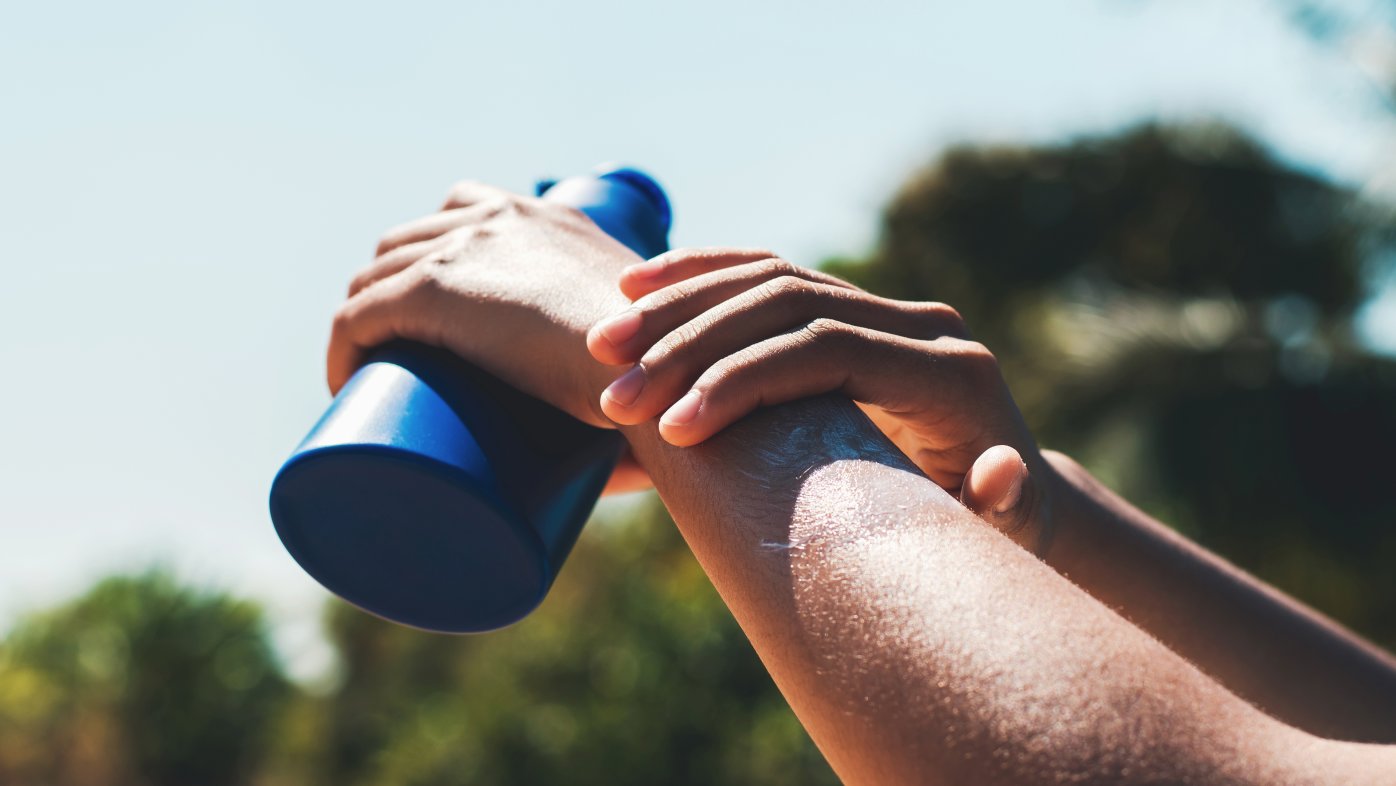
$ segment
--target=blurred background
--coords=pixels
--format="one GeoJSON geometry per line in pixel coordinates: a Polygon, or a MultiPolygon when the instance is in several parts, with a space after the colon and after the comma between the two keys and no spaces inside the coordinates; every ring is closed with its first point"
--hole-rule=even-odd
{"type": "Polygon", "coordinates": [[[655,500],[642,494],[603,503],[541,610],[505,632],[461,639],[417,633],[371,618],[327,597],[281,549],[264,508],[270,477],[325,405],[322,355],[331,312],[384,228],[435,208],[451,182],[465,176],[516,188],[619,158],[652,169],[676,202],[676,245],[762,245],[890,296],[952,302],[996,354],[1042,444],[1072,453],[1117,490],[1193,537],[1390,649],[1396,643],[1396,500],[1391,493],[1396,401],[1396,3],[1378,2],[1080,0],[962,3],[395,3],[27,3],[0,9],[0,362],[0,492],[0,781],[9,784],[176,784],[835,783],[655,500]]]}

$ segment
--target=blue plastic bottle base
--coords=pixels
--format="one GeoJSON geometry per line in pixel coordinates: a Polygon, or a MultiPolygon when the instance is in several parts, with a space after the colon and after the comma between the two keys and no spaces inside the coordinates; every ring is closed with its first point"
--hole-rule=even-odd
{"type": "MultiPolygon", "coordinates": [[[[445,350],[399,342],[379,348],[347,384],[278,473],[271,492],[271,513],[276,529],[291,555],[322,585],[352,603],[385,619],[433,631],[460,633],[491,631],[522,619],[541,602],[587,519],[622,451],[623,441],[616,431],[595,428],[517,390],[445,350]]],[[[582,210],[599,228],[644,258],[666,251],[672,211],[661,187],[639,170],[612,166],[587,176],[564,179],[541,191],[542,199],[582,210]]]]}
{"type": "Polygon", "coordinates": [[[516,525],[474,488],[474,482],[457,468],[384,446],[357,445],[324,449],[302,456],[313,460],[292,462],[280,472],[272,495],[277,532],[294,558],[319,582],[355,605],[389,620],[432,631],[463,633],[487,631],[508,625],[532,611],[544,598],[552,578],[537,534],[516,525]]]}

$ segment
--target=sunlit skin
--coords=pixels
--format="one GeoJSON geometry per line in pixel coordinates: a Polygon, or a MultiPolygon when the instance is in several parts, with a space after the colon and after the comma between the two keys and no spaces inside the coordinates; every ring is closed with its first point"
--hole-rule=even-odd
{"type": "MultiPolygon", "coordinates": [[[[948,426],[986,433],[984,450],[948,450],[964,467],[958,485],[978,498],[977,461],[986,461],[987,475],[1052,490],[1055,528],[1043,562],[947,494],[956,473],[951,463],[921,466],[842,396],[824,396],[761,409],[689,447],[672,444],[653,415],[620,426],[637,463],[652,480],[683,535],[802,722],[839,775],[848,783],[1390,783],[1396,771],[1396,748],[1330,740],[1314,732],[1331,714],[1276,720],[1229,691],[1195,651],[1183,657],[1106,606],[1133,603],[1162,630],[1178,623],[1175,607],[1147,608],[1151,582],[1194,581],[1221,612],[1193,607],[1194,612],[1257,619],[1242,638],[1183,634],[1176,639],[1199,651],[1280,639],[1313,658],[1307,678],[1321,683],[1353,664],[1373,678],[1378,700],[1395,670],[1350,635],[1192,546],[1162,539],[1063,457],[1033,452],[1028,435],[996,430],[1008,421],[989,408],[983,422],[948,426]],[[1070,569],[1114,589],[1084,591],[1057,572],[1070,569]],[[1111,575],[1132,568],[1146,577],[1143,589],[1111,575]],[[1095,565],[1096,551],[1110,554],[1110,565],[1095,565]]],[[[590,328],[630,306],[616,285],[624,268],[642,262],[574,212],[472,183],[456,188],[443,211],[390,232],[337,315],[327,358],[331,389],[342,385],[370,347],[396,337],[444,346],[520,388],[596,425],[613,425],[601,393],[626,369],[597,362],[586,349],[590,328]]],[[[1357,739],[1383,734],[1339,677],[1336,702],[1357,707],[1357,739]]],[[[1261,688],[1278,693],[1297,687],[1259,665],[1261,688]]],[[[998,371],[980,355],[977,385],[998,371]]],[[[982,493],[1001,502],[1014,494],[1006,488],[982,493]]],[[[957,384],[951,373],[922,385],[957,384]]],[[[1302,716],[1312,701],[1284,706],[1302,716]]]]}
{"type": "Polygon", "coordinates": [[[944,304],[907,302],[878,297],[831,276],[792,265],[766,251],[731,249],[680,249],[625,268],[617,285],[632,304],[595,325],[588,334],[588,350],[600,361],[627,369],[601,396],[601,409],[617,423],[635,424],[659,417],[658,433],[669,443],[688,447],[711,437],[757,408],[833,391],[849,396],[921,471],[995,527],[1039,555],[1072,580],[1266,711],[1314,733],[1351,740],[1396,742],[1396,667],[1391,658],[1316,613],[1185,540],[1101,486],[1067,456],[1038,450],[988,350],[972,341],[958,314],[944,304]],[[672,414],[687,407],[679,423],[672,414]]]}
{"type": "Polygon", "coordinates": [[[701,442],[756,409],[830,391],[849,396],[929,478],[1026,547],[1041,553],[1050,534],[1045,499],[1031,483],[1029,468],[1042,468],[1043,458],[1010,396],[992,353],[973,340],[958,313],[947,304],[900,301],[879,297],[831,276],[797,266],[764,250],[679,249],[624,269],[618,285],[632,305],[596,324],[588,334],[588,349],[600,363],[629,366],[601,395],[600,407],[614,422],[630,425],[657,418],[660,433],[669,443],[684,447],[701,442]]]}

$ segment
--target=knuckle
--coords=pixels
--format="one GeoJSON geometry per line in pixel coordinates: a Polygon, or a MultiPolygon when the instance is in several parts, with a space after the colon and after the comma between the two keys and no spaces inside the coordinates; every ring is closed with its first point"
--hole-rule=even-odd
{"type": "Polygon", "coordinates": [[[661,369],[684,365],[685,360],[700,339],[703,331],[700,326],[690,323],[676,328],[658,342],[646,356],[656,368],[661,369]]]}
{"type": "MultiPolygon", "coordinates": [[[[584,211],[577,207],[572,205],[550,203],[546,203],[562,217],[569,221],[578,222],[590,222],[590,219],[584,211]]],[[[526,215],[530,215],[533,208],[533,203],[520,202],[517,209],[520,214],[526,215]]]]}
{"type": "Polygon", "coordinates": [[[448,209],[461,207],[468,203],[467,195],[469,188],[467,182],[461,181],[452,185],[448,191],[443,202],[443,209],[448,209]]]}
{"type": "Polygon", "coordinates": [[[963,318],[958,310],[948,304],[941,302],[929,302],[926,305],[929,310],[943,317],[948,320],[963,324],[964,322],[963,318]]]}
{"type": "Polygon", "coordinates": [[[996,365],[997,363],[995,356],[985,345],[978,341],[963,341],[963,354],[973,362],[985,365],[996,365]]]}
{"type": "Polygon", "coordinates": [[[774,302],[792,304],[805,298],[812,293],[813,288],[810,282],[800,277],[789,275],[781,275],[762,284],[760,288],[763,299],[774,302]]]}
{"type": "Polygon", "coordinates": [[[843,344],[852,336],[849,326],[834,319],[821,317],[811,321],[800,330],[810,343],[826,347],[831,347],[843,344]]]}
{"type": "Polygon", "coordinates": [[[927,319],[934,322],[942,329],[947,329],[951,332],[961,334],[965,333],[965,322],[959,311],[946,303],[938,302],[927,302],[921,304],[922,312],[927,319]]]}
{"type": "Polygon", "coordinates": [[[653,291],[634,301],[633,307],[647,314],[646,319],[654,319],[656,324],[667,324],[674,319],[672,314],[682,311],[685,303],[701,293],[702,289],[691,281],[682,282],[653,291]]]}
{"type": "Polygon", "coordinates": [[[476,194],[481,190],[482,186],[480,182],[473,180],[466,179],[458,181],[452,185],[448,191],[446,200],[447,204],[460,204],[472,201],[472,196],[476,194]]]}
{"type": "MultiPolygon", "coordinates": [[[[552,204],[519,195],[510,193],[501,198],[502,206],[501,214],[505,215],[528,216],[536,215],[542,210],[550,208],[552,204]]],[[[560,213],[565,214],[572,212],[581,212],[569,205],[559,205],[560,213]]]]}
{"type": "Polygon", "coordinates": [[[393,246],[383,249],[363,272],[367,272],[367,269],[375,268],[381,266],[391,266],[403,261],[410,261],[421,247],[413,244],[402,245],[398,243],[393,246]]]}
{"type": "Polygon", "coordinates": [[[453,256],[471,247],[473,243],[492,237],[496,230],[482,223],[470,223],[451,230],[445,237],[445,245],[434,250],[424,255],[420,260],[436,263],[443,263],[447,261],[453,256]]]}
{"type": "Polygon", "coordinates": [[[733,382],[748,375],[766,360],[766,354],[754,347],[746,347],[719,361],[713,367],[711,373],[711,383],[715,385],[733,382]]]}
{"type": "Polygon", "coordinates": [[[981,376],[998,376],[998,361],[989,349],[981,343],[969,340],[960,342],[956,354],[962,364],[971,372],[981,376]]]}
{"type": "Polygon", "coordinates": [[[706,391],[710,395],[718,395],[742,397],[759,397],[759,381],[760,373],[769,359],[769,353],[756,346],[748,346],[716,361],[699,376],[692,387],[706,391]]]}
{"type": "Polygon", "coordinates": [[[353,309],[349,302],[347,302],[336,309],[331,321],[331,336],[343,338],[348,336],[353,326],[353,309]]]}
{"type": "Polygon", "coordinates": [[[759,263],[763,272],[778,279],[783,278],[798,278],[800,272],[794,264],[784,259],[772,255],[771,258],[766,259],[759,263]]]}
{"type": "Polygon", "coordinates": [[[695,320],[675,328],[656,342],[644,355],[640,362],[648,374],[656,377],[673,374],[686,374],[707,363],[703,358],[707,355],[705,336],[712,324],[704,320],[695,320]]]}
{"type": "Polygon", "coordinates": [[[416,300],[433,296],[444,292],[448,289],[446,277],[445,258],[439,254],[430,254],[415,262],[400,274],[408,278],[407,284],[401,293],[402,297],[416,300]]]}
{"type": "Polygon", "coordinates": [[[388,229],[381,235],[375,247],[375,257],[381,256],[407,243],[420,219],[399,224],[388,229]]]}
{"type": "Polygon", "coordinates": [[[416,275],[415,287],[431,290],[447,289],[450,257],[446,253],[437,252],[425,256],[412,267],[416,275]]]}
{"type": "Polygon", "coordinates": [[[372,268],[366,268],[352,277],[349,283],[348,290],[348,295],[352,297],[367,287],[371,279],[372,272],[372,268]]]}
{"type": "Polygon", "coordinates": [[[480,216],[481,220],[490,220],[515,211],[514,201],[508,197],[500,196],[498,197],[493,197],[480,203],[480,216]]]}
{"type": "Polygon", "coordinates": [[[537,209],[530,201],[518,195],[504,192],[492,191],[488,195],[478,199],[465,214],[466,222],[463,226],[476,226],[500,219],[514,216],[531,215],[537,209]]]}
{"type": "Polygon", "coordinates": [[[702,326],[691,322],[677,328],[671,332],[668,343],[676,350],[683,350],[695,344],[699,339],[703,331],[702,326]]]}

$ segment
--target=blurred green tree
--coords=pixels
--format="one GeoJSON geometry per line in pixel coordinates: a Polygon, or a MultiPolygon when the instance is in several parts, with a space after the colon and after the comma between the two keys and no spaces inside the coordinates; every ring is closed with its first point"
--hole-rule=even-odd
{"type": "MultiPolygon", "coordinates": [[[[1396,505],[1385,485],[1396,428],[1396,362],[1368,351],[1353,335],[1353,314],[1396,257],[1396,223],[1389,208],[1365,203],[1349,190],[1275,160],[1253,142],[1223,125],[1141,128],[1055,146],[953,149],[910,179],[889,204],[879,244],[866,260],[834,260],[827,268],[884,295],[952,302],[1001,359],[1009,382],[1043,443],[1070,452],[1131,498],[1252,570],[1388,646],[1396,643],[1396,505]]],[[[166,572],[106,580],[76,602],[24,619],[0,645],[0,782],[19,784],[190,784],[329,785],[728,783],[815,784],[836,782],[655,499],[590,525],[544,606],[520,625],[485,636],[453,638],[407,630],[332,602],[326,624],[341,661],[336,678],[313,690],[289,690],[272,659],[261,615],[254,605],[178,586],[166,572]]]]}
{"type": "Polygon", "coordinates": [[[166,571],[154,570],[141,576],[105,579],[77,601],[21,620],[0,646],[0,782],[17,786],[229,786],[250,783],[261,762],[262,745],[288,691],[266,638],[261,611],[255,605],[220,594],[181,587],[166,571]]]}
{"type": "MultiPolygon", "coordinates": [[[[1394,364],[1368,352],[1352,337],[1351,318],[1393,250],[1391,216],[1320,178],[1278,163],[1247,138],[1221,125],[1141,129],[1049,148],[955,148],[909,181],[888,208],[880,244],[868,260],[831,262],[829,268],[886,295],[953,302],[996,352],[1043,441],[1075,453],[1126,493],[1257,572],[1389,645],[1396,640],[1393,509],[1382,483],[1384,445],[1396,436],[1394,364]]],[[[346,669],[339,689],[314,702],[322,730],[302,752],[320,782],[349,784],[826,782],[833,780],[657,503],[630,519],[591,527],[541,611],[515,628],[483,637],[453,640],[400,629],[338,606],[330,624],[346,669]]]]}
{"type": "Polygon", "coordinates": [[[295,734],[307,744],[283,751],[282,761],[312,762],[306,782],[352,786],[557,783],[582,784],[837,784],[659,504],[651,498],[633,515],[593,524],[581,540],[544,605],[518,626],[483,636],[447,637],[405,629],[335,603],[328,618],[331,636],[342,656],[341,683],[330,695],[303,700],[314,707],[316,734],[295,734]]]}
{"type": "Polygon", "coordinates": [[[906,183],[887,211],[881,242],[869,260],[832,262],[829,269],[884,295],[949,302],[960,309],[977,335],[999,356],[1007,378],[1041,442],[1076,456],[1128,497],[1267,579],[1387,645],[1396,643],[1396,500],[1385,485],[1396,428],[1396,363],[1371,352],[1354,337],[1353,314],[1396,260],[1396,221],[1389,206],[1366,203],[1350,190],[1276,161],[1254,142],[1222,124],[1143,128],[1046,147],[956,148],[906,183]]]}

